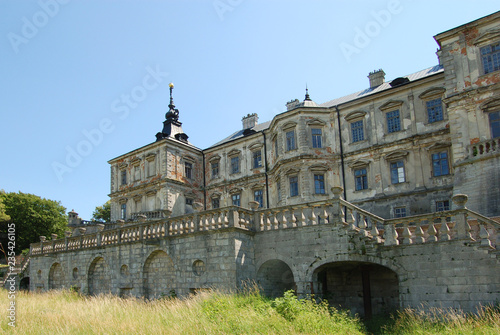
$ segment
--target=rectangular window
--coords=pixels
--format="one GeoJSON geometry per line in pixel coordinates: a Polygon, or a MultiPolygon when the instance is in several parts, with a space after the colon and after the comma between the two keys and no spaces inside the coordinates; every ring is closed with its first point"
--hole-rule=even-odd
{"type": "Polygon", "coordinates": [[[352,122],[351,125],[351,130],[352,138],[352,142],[356,142],[364,140],[364,135],[363,120],[358,120],[360,121],[352,122]]]}
{"type": "Polygon", "coordinates": [[[258,202],[259,203],[259,207],[262,208],[263,206],[263,191],[261,190],[255,190],[254,193],[254,201],[258,202]]]}
{"type": "Polygon", "coordinates": [[[389,132],[390,133],[397,132],[401,130],[400,119],[400,112],[399,110],[396,110],[386,113],[388,133],[389,132]]]}
{"type": "Polygon", "coordinates": [[[262,157],[261,150],[259,150],[254,152],[253,153],[253,168],[257,168],[262,166],[262,157]]]}
{"type": "Polygon", "coordinates": [[[488,114],[490,127],[491,133],[492,138],[495,138],[500,137],[500,112],[492,112],[488,114]]]}
{"type": "Polygon", "coordinates": [[[391,182],[392,184],[396,184],[405,182],[405,178],[404,163],[403,161],[398,161],[396,162],[390,163],[391,182]]]}
{"type": "Polygon", "coordinates": [[[314,174],[314,178],[315,194],[325,194],[325,186],[324,175],[322,174],[314,174]]]}
{"type": "Polygon", "coordinates": [[[213,198],[212,201],[212,208],[215,209],[219,208],[220,206],[220,199],[218,198],[213,198]]]}
{"type": "Polygon", "coordinates": [[[286,145],[287,151],[288,151],[296,149],[295,140],[295,131],[293,130],[286,132],[286,145]]]}
{"type": "Polygon", "coordinates": [[[192,179],[192,167],[193,167],[192,163],[188,162],[185,162],[185,177],[189,179],[192,179]]]}
{"type": "Polygon", "coordinates": [[[231,157],[231,173],[238,173],[239,171],[239,156],[234,156],[236,157],[231,157]]]}
{"type": "Polygon", "coordinates": [[[432,100],[426,102],[427,111],[428,115],[428,122],[431,123],[443,120],[443,116],[442,103],[441,98],[436,99],[432,100]]]}
{"type": "Polygon", "coordinates": [[[311,129],[312,137],[312,147],[315,148],[322,148],[322,129],[317,128],[313,128],[311,129]]]}
{"type": "Polygon", "coordinates": [[[446,211],[450,210],[449,201],[450,200],[445,200],[443,201],[436,201],[436,211],[438,212],[442,211],[446,211]]]}
{"type": "Polygon", "coordinates": [[[289,176],[290,192],[290,197],[298,196],[299,192],[298,191],[298,176],[291,176],[290,178],[289,176]]]}
{"type": "Polygon", "coordinates": [[[127,183],[127,175],[126,170],[121,170],[121,185],[126,185],[127,183]]]}
{"type": "Polygon", "coordinates": [[[185,200],[185,204],[188,205],[192,206],[193,202],[193,199],[191,198],[186,198],[185,200]]]}
{"type": "Polygon", "coordinates": [[[354,171],[355,179],[355,190],[363,190],[368,188],[367,177],[367,172],[366,168],[361,168],[363,169],[357,169],[354,171]]]}
{"type": "Polygon", "coordinates": [[[397,218],[406,217],[406,207],[398,207],[394,208],[394,217],[397,218]]]}
{"type": "Polygon", "coordinates": [[[480,49],[483,67],[484,74],[485,74],[500,70],[500,43],[497,44],[486,46],[480,49]]]}
{"type": "Polygon", "coordinates": [[[449,174],[448,155],[446,151],[442,152],[432,154],[432,156],[433,176],[435,177],[449,174]]]}
{"type": "Polygon", "coordinates": [[[219,175],[219,162],[212,162],[211,164],[212,178],[217,178],[219,175]]]}
{"type": "Polygon", "coordinates": [[[233,194],[232,197],[232,205],[235,206],[240,206],[241,203],[240,198],[241,195],[239,193],[237,194],[233,194]]]}
{"type": "Polygon", "coordinates": [[[126,204],[124,203],[125,204],[121,204],[121,212],[120,216],[122,220],[125,220],[126,218],[126,204]]]}

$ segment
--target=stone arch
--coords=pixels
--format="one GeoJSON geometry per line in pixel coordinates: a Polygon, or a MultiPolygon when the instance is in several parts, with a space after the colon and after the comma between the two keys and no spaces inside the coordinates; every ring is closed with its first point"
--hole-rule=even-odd
{"type": "Polygon", "coordinates": [[[88,293],[91,295],[105,294],[110,292],[111,282],[110,284],[111,279],[109,273],[108,267],[103,257],[96,257],[92,262],[89,267],[88,276],[88,293]]]}
{"type": "Polygon", "coordinates": [[[271,259],[263,263],[259,268],[257,275],[257,283],[260,287],[264,295],[272,298],[282,296],[285,291],[292,290],[296,290],[296,285],[294,275],[288,264],[281,260],[277,259],[271,259]]]}
{"type": "Polygon", "coordinates": [[[156,250],[151,253],[144,263],[143,274],[143,286],[145,298],[150,299],[158,298],[164,295],[169,296],[174,289],[175,277],[175,270],[173,261],[165,251],[161,250],[156,250]]]}
{"type": "Polygon", "coordinates": [[[392,312],[400,307],[399,294],[399,278],[397,273],[388,267],[371,262],[347,260],[343,261],[325,263],[316,267],[312,274],[312,282],[315,294],[328,301],[330,305],[339,308],[346,308],[350,310],[352,314],[358,314],[363,317],[369,318],[373,315],[380,315],[392,312]]]}
{"type": "Polygon", "coordinates": [[[20,281],[19,286],[20,290],[24,290],[29,291],[30,289],[30,277],[23,277],[20,281]]]}
{"type": "Polygon", "coordinates": [[[61,264],[56,262],[51,267],[49,271],[48,285],[49,289],[62,289],[64,286],[64,282],[65,278],[63,270],[61,264]]]}

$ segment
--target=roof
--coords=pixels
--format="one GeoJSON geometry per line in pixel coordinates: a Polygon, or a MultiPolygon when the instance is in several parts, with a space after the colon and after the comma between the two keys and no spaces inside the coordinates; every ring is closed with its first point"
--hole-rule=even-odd
{"type": "MultiPolygon", "coordinates": [[[[244,133],[245,130],[241,129],[233,134],[218,142],[209,147],[210,148],[217,146],[236,139],[241,138],[245,136],[244,133]]],[[[259,132],[264,130],[268,128],[272,121],[268,121],[263,123],[258,124],[250,129],[254,131],[255,132],[259,132]]]]}
{"type": "MultiPolygon", "coordinates": [[[[342,104],[388,90],[392,88],[390,84],[391,80],[373,88],[369,88],[340,98],[334,99],[318,105],[312,101],[304,101],[297,105],[297,108],[304,107],[331,107],[342,104]]],[[[442,65],[437,65],[432,67],[431,67],[409,75],[405,76],[411,82],[415,81],[440,73],[444,71],[442,65]]],[[[212,148],[237,139],[245,137],[243,129],[234,133],[206,149],[212,148]]],[[[266,121],[268,122],[261,123],[250,129],[257,133],[268,128],[272,121],[266,121]]]]}
{"type": "MultiPolygon", "coordinates": [[[[388,81],[374,88],[370,88],[339,98],[328,101],[319,105],[321,107],[330,107],[342,104],[377,93],[387,90],[392,88],[390,84],[391,81],[388,81]]],[[[405,76],[412,82],[444,71],[442,65],[437,65],[432,67],[431,67],[412,74],[405,76]]]]}

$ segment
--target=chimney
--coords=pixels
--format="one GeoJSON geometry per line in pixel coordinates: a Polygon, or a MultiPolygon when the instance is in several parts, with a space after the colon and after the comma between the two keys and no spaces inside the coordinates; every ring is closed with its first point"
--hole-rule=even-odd
{"type": "Polygon", "coordinates": [[[253,114],[248,114],[248,115],[242,118],[243,129],[247,129],[255,127],[257,124],[258,119],[258,115],[255,113],[251,113],[253,114]]]}
{"type": "Polygon", "coordinates": [[[369,73],[368,78],[369,78],[370,88],[374,88],[379,86],[384,83],[385,77],[385,72],[381,69],[380,69],[369,73]]]}
{"type": "Polygon", "coordinates": [[[300,101],[297,99],[293,99],[295,100],[292,100],[286,103],[287,111],[294,109],[299,103],[300,105],[300,101]]]}

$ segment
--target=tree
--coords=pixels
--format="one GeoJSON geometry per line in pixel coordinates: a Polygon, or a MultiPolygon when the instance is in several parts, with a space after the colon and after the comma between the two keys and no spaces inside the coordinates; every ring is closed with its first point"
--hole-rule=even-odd
{"type": "Polygon", "coordinates": [[[111,220],[111,207],[109,199],[106,203],[101,206],[97,206],[94,211],[92,216],[92,220],[95,221],[106,222],[110,222],[111,220]]]}
{"type": "Polygon", "coordinates": [[[3,200],[2,196],[5,194],[6,194],[4,190],[0,190],[0,223],[3,222],[9,221],[10,220],[10,216],[6,214],[5,209],[5,205],[3,204],[3,200]]]}
{"type": "MultiPolygon", "coordinates": [[[[29,248],[30,243],[34,243],[39,241],[39,236],[45,236],[49,237],[52,233],[62,237],[67,227],[67,217],[65,213],[66,208],[57,201],[42,198],[36,195],[18,192],[20,193],[0,193],[0,197],[5,207],[5,214],[11,217],[9,221],[0,222],[0,235],[3,237],[7,235],[7,223],[15,223],[15,248],[17,255],[24,249],[29,248]]],[[[6,246],[6,240],[3,238],[2,245],[6,246]]]]}

